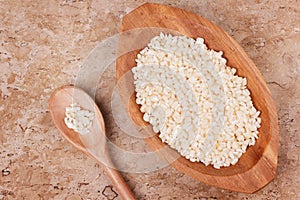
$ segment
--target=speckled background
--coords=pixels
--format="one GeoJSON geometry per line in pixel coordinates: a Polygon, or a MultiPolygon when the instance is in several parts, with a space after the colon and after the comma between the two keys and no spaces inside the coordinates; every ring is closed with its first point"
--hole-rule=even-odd
{"type": "MultiPolygon", "coordinates": [[[[73,83],[83,61],[98,42],[117,33],[122,16],[143,3],[139,0],[101,0],[39,0],[0,0],[0,115],[0,200],[17,199],[66,199],[70,200],[85,199],[120,199],[101,169],[92,159],[88,158],[65,141],[54,126],[49,115],[48,100],[53,89],[63,85],[73,83]]],[[[253,195],[248,195],[224,190],[206,185],[190,178],[170,167],[153,172],[141,174],[123,173],[124,177],[139,199],[271,199],[300,199],[300,138],[299,134],[300,124],[300,91],[299,87],[300,63],[300,0],[256,0],[242,1],[230,0],[226,1],[206,0],[199,1],[193,0],[158,0],[149,2],[163,3],[182,8],[201,15],[214,22],[225,30],[243,47],[262,73],[274,97],[278,111],[280,131],[279,160],[276,179],[264,188],[253,195]]],[[[118,127],[114,124],[109,110],[103,106],[109,134],[114,133],[112,140],[120,145],[134,147],[141,143],[128,139],[119,139],[120,132],[118,127]]],[[[99,83],[99,89],[110,91],[114,70],[108,70],[105,75],[106,81],[99,83]]],[[[96,100],[99,105],[105,105],[106,96],[98,91],[96,100]]]]}

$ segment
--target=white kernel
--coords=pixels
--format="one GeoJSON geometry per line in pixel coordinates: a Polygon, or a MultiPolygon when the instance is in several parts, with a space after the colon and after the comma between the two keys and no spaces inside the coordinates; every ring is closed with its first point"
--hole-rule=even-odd
{"type": "Polygon", "coordinates": [[[92,126],[92,122],[94,118],[94,113],[90,111],[81,109],[76,103],[72,103],[74,104],[70,104],[70,106],[65,108],[65,116],[64,121],[68,128],[72,129],[77,132],[83,135],[89,132],[89,128],[92,126]]]}
{"type": "Polygon", "coordinates": [[[227,60],[222,57],[223,53],[208,49],[204,43],[203,37],[194,39],[183,36],[176,36],[162,33],[158,36],[153,38],[146,48],[139,52],[136,61],[138,65],[132,68],[136,94],[136,102],[141,105],[140,109],[143,114],[143,119],[151,124],[155,133],[160,132],[159,137],[173,148],[177,149],[181,155],[194,162],[199,162],[218,168],[236,164],[249,145],[254,145],[258,135],[258,129],[261,125],[260,111],[255,108],[251,99],[250,92],[247,88],[247,78],[236,76],[236,69],[225,65],[227,60]],[[154,109],[159,103],[159,109],[154,109]]]}

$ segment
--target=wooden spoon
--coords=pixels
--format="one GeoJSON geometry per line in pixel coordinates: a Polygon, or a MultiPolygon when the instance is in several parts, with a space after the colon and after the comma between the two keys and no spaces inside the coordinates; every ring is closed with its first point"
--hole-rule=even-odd
{"type": "MultiPolygon", "coordinates": [[[[116,62],[116,73],[120,94],[132,120],[140,128],[150,125],[143,121],[139,107],[135,102],[134,84],[132,74],[130,70],[136,65],[135,59],[139,51],[147,45],[153,37],[159,35],[160,32],[169,33],[176,35],[185,35],[192,38],[203,37],[206,45],[211,49],[224,52],[223,56],[228,60],[227,64],[232,67],[236,68],[239,76],[246,77],[248,81],[247,87],[250,91],[253,102],[256,108],[261,111],[262,124],[259,130],[259,137],[254,146],[249,147],[236,165],[215,169],[211,166],[206,166],[201,163],[194,163],[182,157],[169,164],[184,173],[196,179],[208,184],[235,191],[248,193],[252,193],[263,187],[275,177],[276,173],[278,150],[278,123],[275,105],[265,81],[253,62],[239,45],[225,32],[220,28],[208,20],[198,15],[176,8],[165,5],[146,3],[124,16],[122,20],[119,43],[119,56],[116,62]]],[[[165,147],[166,144],[162,142],[158,136],[152,132],[147,134],[153,135],[145,140],[150,147],[154,150],[158,150],[165,147]]],[[[162,155],[163,158],[169,158],[172,153],[162,155]]]]}
{"type": "Polygon", "coordinates": [[[134,195],[118,171],[114,167],[109,156],[109,153],[106,147],[106,135],[104,121],[101,113],[99,109],[91,97],[81,89],[71,86],[63,86],[63,87],[56,89],[53,93],[50,98],[49,105],[51,116],[54,123],[64,137],[79,150],[97,160],[100,165],[109,177],[116,188],[118,192],[123,199],[135,199],[134,195]],[[89,133],[85,135],[82,135],[76,132],[72,129],[69,129],[64,122],[65,114],[65,108],[69,106],[72,103],[76,103],[83,109],[91,111],[95,113],[95,117],[91,128],[89,133]]]}

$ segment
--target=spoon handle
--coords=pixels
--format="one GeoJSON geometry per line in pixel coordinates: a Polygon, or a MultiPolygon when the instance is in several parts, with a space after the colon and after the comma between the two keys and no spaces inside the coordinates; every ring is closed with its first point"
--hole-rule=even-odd
{"type": "MultiPolygon", "coordinates": [[[[101,133],[100,133],[96,131],[92,131],[88,134],[84,135],[79,135],[79,137],[81,141],[85,147],[83,150],[85,153],[93,158],[99,163],[103,170],[111,180],[113,185],[117,190],[121,197],[125,200],[133,200],[137,199],[135,198],[133,193],[119,172],[114,166],[113,162],[111,161],[110,154],[107,148],[107,139],[105,135],[103,130],[100,130],[101,133]]],[[[98,125],[99,120],[95,122],[95,127],[104,127],[104,125],[102,126],[98,125]]]]}
{"type": "MultiPolygon", "coordinates": [[[[136,199],[133,193],[121,175],[116,169],[109,167],[103,164],[102,163],[103,169],[109,177],[113,184],[116,188],[120,195],[124,200],[134,200],[136,199]]],[[[112,166],[112,162],[111,165],[109,166],[112,166]]]]}
{"type": "Polygon", "coordinates": [[[93,151],[89,151],[89,149],[87,153],[92,157],[99,163],[103,170],[110,179],[111,180],[114,187],[115,187],[122,198],[122,199],[127,200],[136,200],[136,199],[132,191],[127,184],[121,175],[119,171],[115,169],[114,165],[111,160],[107,153],[101,153],[101,156],[97,156],[99,155],[93,151]]]}

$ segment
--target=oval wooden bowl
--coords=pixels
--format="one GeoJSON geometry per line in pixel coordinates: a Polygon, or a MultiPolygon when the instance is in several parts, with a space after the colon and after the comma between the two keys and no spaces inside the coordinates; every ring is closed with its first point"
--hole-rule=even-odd
{"type": "MultiPolygon", "coordinates": [[[[247,86],[250,91],[253,102],[256,108],[261,111],[262,124],[259,130],[259,136],[255,145],[248,148],[236,165],[215,169],[211,166],[206,166],[201,163],[193,163],[181,156],[175,161],[170,163],[173,167],[186,174],[205,183],[229,190],[247,193],[253,193],[266,185],[275,177],[276,173],[278,150],[278,125],[276,109],[269,90],[259,71],[255,65],[240,46],[225,32],[213,23],[202,17],[180,9],[163,5],[146,3],[123,17],[119,42],[119,56],[116,63],[116,74],[121,97],[127,108],[130,116],[134,123],[141,128],[149,125],[143,121],[139,107],[135,102],[135,97],[133,79],[130,69],[136,65],[135,60],[137,53],[149,43],[151,38],[159,34],[160,31],[177,35],[185,35],[192,38],[201,37],[205,39],[205,44],[211,49],[224,52],[223,56],[228,60],[227,65],[236,68],[238,76],[247,77],[248,82],[247,86]]],[[[160,140],[157,134],[153,134],[152,129],[147,129],[150,136],[144,140],[154,150],[159,150],[167,145],[160,140]]],[[[170,150],[170,154],[164,153],[161,157],[168,158],[173,155],[174,150],[170,150]]]]}

